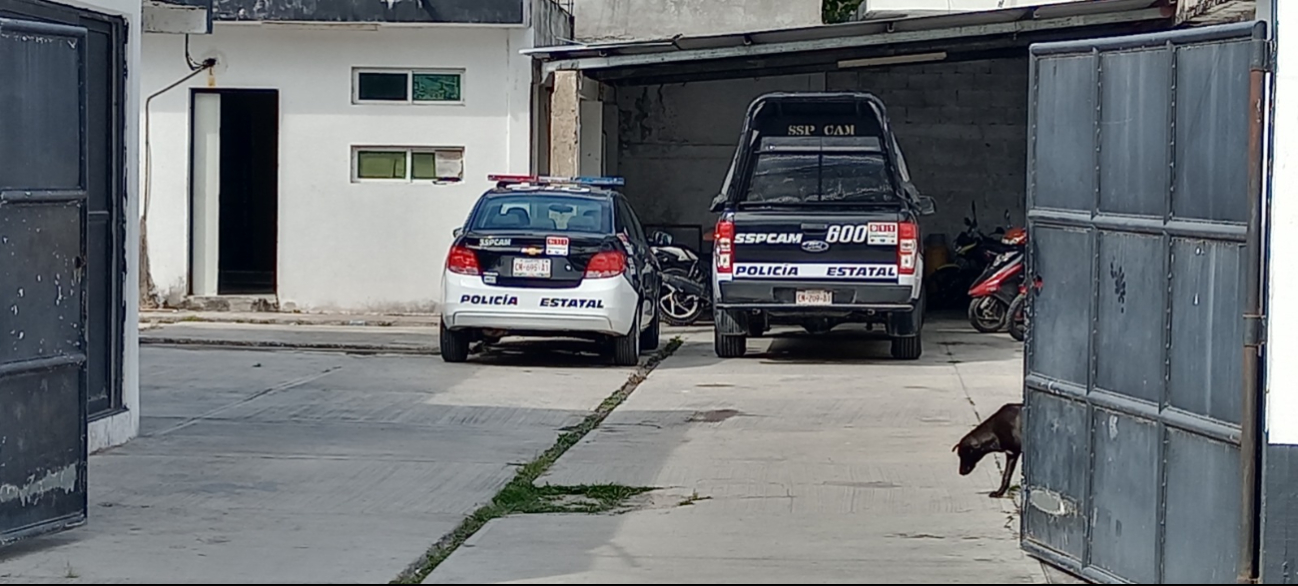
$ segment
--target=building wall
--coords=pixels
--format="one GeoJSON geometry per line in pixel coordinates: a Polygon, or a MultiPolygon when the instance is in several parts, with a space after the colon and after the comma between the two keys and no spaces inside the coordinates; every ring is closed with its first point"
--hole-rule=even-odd
{"type": "Polygon", "coordinates": [[[585,42],[638,40],[672,37],[676,35],[709,35],[817,25],[821,24],[821,0],[636,0],[573,0],[576,39],[585,42]]]}
{"type": "Polygon", "coordinates": [[[718,194],[736,147],[746,110],[751,100],[764,93],[778,91],[818,91],[824,89],[824,75],[817,74],[664,85],[618,87],[615,92],[618,109],[618,156],[616,172],[626,179],[625,193],[632,201],[641,220],[647,224],[695,224],[708,228],[716,221],[709,209],[712,199],[718,194]]]}
{"type": "Polygon", "coordinates": [[[1007,8],[1017,8],[1033,6],[1085,1],[1089,0],[865,0],[858,9],[858,14],[883,11],[912,12],[919,13],[923,12],[940,13],[992,10],[1007,8]]]}
{"type": "MultiPolygon", "coordinates": [[[[123,410],[113,415],[90,422],[87,429],[88,451],[95,452],[124,443],[138,435],[140,410],[139,395],[138,313],[138,222],[127,221],[125,244],[126,271],[123,298],[125,304],[122,373],[123,378],[122,399],[123,410]]],[[[137,119],[130,113],[137,112],[142,102],[140,87],[141,37],[141,0],[57,0],[57,3],[124,18],[127,22],[126,67],[127,77],[125,85],[126,107],[126,160],[135,161],[139,150],[137,119]]],[[[139,210],[138,166],[128,165],[125,213],[127,218],[136,218],[139,210]]]]}
{"type": "Polygon", "coordinates": [[[1008,210],[1013,222],[1021,226],[1025,216],[1027,137],[1028,60],[1023,58],[912,65],[832,73],[828,75],[828,90],[868,91],[883,99],[907,161],[913,181],[923,194],[936,198],[939,213],[924,220],[925,232],[953,235],[964,229],[963,219],[971,213],[971,202],[977,205],[979,224],[987,231],[1004,224],[1004,215],[1008,210]]]}
{"type": "Polygon", "coordinates": [[[963,218],[970,213],[970,202],[976,202],[980,221],[986,231],[1002,224],[1006,210],[1019,226],[1024,218],[1028,62],[1025,58],[900,66],[797,76],[617,88],[620,150],[617,172],[627,179],[626,191],[646,223],[711,225],[715,219],[707,207],[718,192],[734,152],[745,111],[753,98],[767,91],[845,90],[874,92],[885,102],[917,188],[937,201],[939,213],[924,220],[926,233],[944,232],[952,237],[963,229],[963,218]]]}
{"type": "MultiPolygon", "coordinates": [[[[530,30],[519,28],[413,26],[376,28],[267,26],[218,23],[212,35],[191,37],[191,52],[197,61],[213,55],[219,61],[211,75],[203,74],[152,101],[150,112],[152,162],[148,244],[153,278],[165,300],[176,303],[189,292],[190,91],[194,88],[278,89],[280,104],[278,294],[284,309],[363,311],[431,311],[440,294],[440,273],[452,232],[488,185],[488,173],[526,173],[530,165],[531,63],[517,51],[530,45],[530,30]],[[464,105],[352,105],[352,67],[464,68],[464,105]],[[352,183],[351,176],[352,145],[464,147],[464,182],[448,185],[424,183],[352,183]]],[[[182,36],[147,34],[144,49],[145,92],[155,92],[187,74],[182,36]]]]}

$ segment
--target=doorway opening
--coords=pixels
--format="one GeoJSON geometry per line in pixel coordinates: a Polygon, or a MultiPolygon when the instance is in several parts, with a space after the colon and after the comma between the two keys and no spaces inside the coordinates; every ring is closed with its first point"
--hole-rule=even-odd
{"type": "Polygon", "coordinates": [[[278,92],[274,90],[217,90],[193,93],[193,123],[191,293],[196,296],[229,295],[272,295],[276,293],[278,225],[278,92]]]}

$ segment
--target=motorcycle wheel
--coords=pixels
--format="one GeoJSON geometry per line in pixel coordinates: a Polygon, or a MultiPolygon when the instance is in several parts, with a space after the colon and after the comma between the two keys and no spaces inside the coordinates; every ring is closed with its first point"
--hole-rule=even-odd
{"type": "MultiPolygon", "coordinates": [[[[696,323],[703,314],[705,307],[704,300],[699,296],[677,290],[664,282],[659,303],[662,320],[673,326],[687,326],[696,323]]],[[[677,268],[667,269],[663,273],[670,273],[682,276],[687,276],[686,272],[677,268]]]]}
{"type": "Polygon", "coordinates": [[[971,301],[968,308],[968,319],[972,326],[980,333],[994,333],[1000,331],[1005,325],[1008,307],[994,296],[976,298],[971,301]]]}
{"type": "Polygon", "coordinates": [[[1026,305],[1026,296],[1020,295],[1015,298],[1008,311],[1008,318],[1007,328],[1011,337],[1020,342],[1025,341],[1026,321],[1025,307],[1026,305]]]}

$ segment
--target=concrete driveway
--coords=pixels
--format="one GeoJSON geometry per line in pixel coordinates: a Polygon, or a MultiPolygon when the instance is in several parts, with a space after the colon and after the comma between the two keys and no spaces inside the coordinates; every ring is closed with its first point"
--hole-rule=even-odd
{"type": "MultiPolygon", "coordinates": [[[[143,349],[143,436],[127,446],[90,458],[90,521],[88,526],[0,551],[0,583],[303,583],[388,582],[514,479],[519,464],[535,458],[637,374],[634,369],[609,368],[584,345],[558,342],[517,343],[466,364],[450,365],[431,355],[371,355],[274,349],[285,346],[407,352],[431,340],[431,329],[357,328],[336,334],[321,326],[227,327],[181,323],[160,329],[143,349]],[[256,350],[219,347],[243,342],[272,347],[256,350]]],[[[712,355],[710,327],[680,332],[687,341],[593,431],[561,457],[536,484],[657,488],[616,506],[617,514],[521,514],[491,520],[425,579],[431,583],[569,582],[574,583],[1041,582],[1042,568],[1018,552],[1014,503],[986,498],[999,476],[990,459],[971,477],[958,477],[950,446],[981,418],[1020,396],[1021,350],[1006,336],[976,335],[960,322],[937,322],[926,330],[928,354],[916,364],[887,359],[887,342],[843,335],[818,340],[798,335],[751,341],[749,358],[722,362],[712,355]]]]}
{"type": "Polygon", "coordinates": [[[425,580],[431,583],[1044,583],[1043,568],[1018,551],[1016,510],[1012,500],[987,498],[999,481],[999,462],[988,460],[970,477],[959,477],[951,446],[983,416],[1021,397],[1021,349],[1006,335],[975,335],[966,324],[949,320],[928,326],[925,358],[915,364],[887,360],[888,342],[840,336],[817,339],[797,335],[752,341],[747,359],[720,361],[713,356],[710,332],[694,334],[601,427],[564,456],[540,484],[575,485],[611,483],[661,489],[622,515],[519,515],[491,522],[425,580]]]}
{"type": "Polygon", "coordinates": [[[633,369],[605,367],[595,356],[574,354],[561,344],[451,366],[432,356],[358,356],[336,353],[143,347],[143,436],[123,447],[90,458],[90,521],[81,528],[0,551],[0,582],[261,583],[387,583],[515,475],[516,464],[530,460],[553,443],[559,429],[573,425],[627,380],[633,369]]]}

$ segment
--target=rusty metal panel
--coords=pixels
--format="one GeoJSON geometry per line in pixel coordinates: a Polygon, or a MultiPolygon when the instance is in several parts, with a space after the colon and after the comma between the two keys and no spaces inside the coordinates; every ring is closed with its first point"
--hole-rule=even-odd
{"type": "Polygon", "coordinates": [[[1163,563],[1165,583],[1202,583],[1219,584],[1235,582],[1238,558],[1237,537],[1232,529],[1239,526],[1240,507],[1221,504],[1237,502],[1241,489],[1239,450],[1235,445],[1172,428],[1167,430],[1166,467],[1166,538],[1163,563]]]}
{"type": "Polygon", "coordinates": [[[1158,583],[1157,550],[1159,546],[1158,515],[1160,436],[1158,426],[1152,421],[1104,409],[1094,409],[1092,426],[1093,468],[1091,472],[1090,527],[1090,562],[1098,568],[1136,583],[1158,583]]]}
{"type": "Polygon", "coordinates": [[[83,522],[86,515],[86,428],[87,386],[85,277],[87,192],[86,59],[86,28],[0,19],[0,99],[0,128],[23,130],[0,134],[0,156],[18,163],[0,166],[0,300],[0,379],[0,546],[33,535],[63,529],[83,522]]]}
{"type": "Polygon", "coordinates": [[[1249,212],[1248,200],[1249,82],[1250,61],[1254,50],[1250,43],[1211,43],[1181,48],[1176,52],[1176,186],[1173,192],[1172,214],[1178,218],[1245,223],[1249,212]]]}
{"type": "Polygon", "coordinates": [[[1170,183],[1169,144],[1171,131],[1168,124],[1171,108],[1171,51],[1153,50],[1103,54],[1100,60],[1105,83],[1101,86],[1103,108],[1101,112],[1100,133],[1100,210],[1111,213],[1159,216],[1163,213],[1170,183]]]}
{"type": "Polygon", "coordinates": [[[1158,405],[1164,389],[1164,328],[1167,280],[1163,264],[1166,251],[1160,237],[1115,231],[1099,231],[1099,277],[1091,288],[1098,293],[1094,354],[1096,369],[1095,388],[1158,405]]]}
{"type": "Polygon", "coordinates": [[[1096,74],[1095,57],[1084,55],[1041,61],[1036,71],[1037,81],[1034,94],[1037,117],[1031,121],[1036,139],[1033,151],[1035,162],[1032,170],[1036,184],[1040,186],[1036,205],[1045,208],[1088,210],[1092,208],[1095,180],[1093,156],[1096,74]]]}
{"type": "Polygon", "coordinates": [[[1250,214],[1257,196],[1250,183],[1250,151],[1261,145],[1249,139],[1256,80],[1251,73],[1266,37],[1260,26],[1250,23],[1098,40],[1033,45],[1031,59],[1028,224],[1032,237],[1027,270],[1044,281],[1030,296],[1025,376],[1025,428],[1023,548],[1033,555],[1098,583],[1220,583],[1255,571],[1242,552],[1254,547],[1247,486],[1253,483],[1245,439],[1258,417],[1245,406],[1254,387],[1245,381],[1244,325],[1250,244],[1259,229],[1250,214]]]}
{"type": "Polygon", "coordinates": [[[1170,371],[1168,407],[1234,425],[1241,423],[1241,394],[1220,392],[1221,388],[1235,388],[1241,379],[1243,321],[1238,311],[1243,299],[1243,245],[1236,242],[1217,242],[1195,239],[1175,239],[1172,245],[1171,360],[1178,367],[1170,371]]]}

